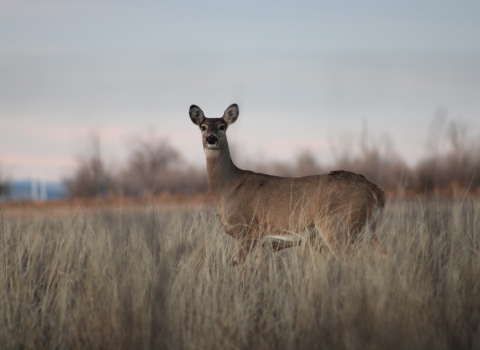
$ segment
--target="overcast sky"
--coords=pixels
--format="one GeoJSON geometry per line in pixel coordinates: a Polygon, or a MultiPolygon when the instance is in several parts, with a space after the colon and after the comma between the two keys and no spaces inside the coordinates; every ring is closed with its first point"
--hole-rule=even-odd
{"type": "Polygon", "coordinates": [[[105,158],[120,164],[127,154],[129,136],[152,130],[182,152],[187,161],[204,164],[199,131],[189,120],[188,109],[191,104],[198,104],[208,117],[220,117],[227,106],[235,102],[240,105],[240,119],[229,130],[229,141],[235,144],[237,154],[245,158],[289,160],[302,150],[310,148],[322,163],[330,157],[329,140],[359,134],[365,123],[375,135],[388,135],[396,151],[412,165],[425,154],[425,146],[435,109],[446,110],[447,121],[460,120],[472,134],[480,134],[480,2],[476,1],[195,1],[156,2],[152,1],[123,2],[115,1],[0,1],[0,162],[13,178],[59,179],[72,172],[76,156],[85,152],[89,134],[93,131],[100,133],[105,158]]]}

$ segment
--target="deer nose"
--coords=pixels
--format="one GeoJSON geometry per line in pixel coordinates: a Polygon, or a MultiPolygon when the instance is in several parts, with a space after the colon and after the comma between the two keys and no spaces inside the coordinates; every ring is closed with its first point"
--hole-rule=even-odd
{"type": "Polygon", "coordinates": [[[212,134],[208,136],[207,135],[206,141],[207,143],[212,145],[218,143],[218,137],[212,134]]]}

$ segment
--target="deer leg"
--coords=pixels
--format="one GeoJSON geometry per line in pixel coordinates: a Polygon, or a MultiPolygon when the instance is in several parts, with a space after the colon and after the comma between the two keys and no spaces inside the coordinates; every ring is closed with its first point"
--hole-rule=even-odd
{"type": "Polygon", "coordinates": [[[237,265],[242,265],[245,261],[247,253],[248,254],[254,249],[258,242],[258,240],[253,238],[247,237],[240,237],[238,241],[238,254],[237,265]]]}
{"type": "Polygon", "coordinates": [[[376,233],[372,233],[370,240],[370,242],[375,250],[376,251],[380,254],[383,259],[387,258],[388,254],[386,250],[381,244],[378,240],[375,234],[376,233]]]}
{"type": "Polygon", "coordinates": [[[330,250],[327,245],[322,238],[312,238],[308,240],[307,243],[313,250],[322,254],[326,251],[328,251],[330,250]]]}
{"type": "Polygon", "coordinates": [[[369,234],[369,242],[373,247],[376,252],[380,254],[382,258],[386,258],[388,255],[387,251],[385,249],[382,245],[378,240],[375,231],[376,233],[377,226],[377,222],[374,217],[373,219],[368,222],[368,225],[365,233],[369,234]]]}
{"type": "Polygon", "coordinates": [[[348,240],[345,232],[331,223],[328,225],[322,225],[318,222],[315,227],[319,235],[323,240],[324,243],[337,260],[343,255],[346,254],[348,255],[348,240]]]}
{"type": "Polygon", "coordinates": [[[275,252],[292,247],[298,246],[302,244],[302,241],[299,236],[286,234],[284,235],[275,234],[271,234],[265,236],[262,241],[262,247],[269,248],[275,252]]]}
{"type": "Polygon", "coordinates": [[[325,243],[320,231],[320,229],[314,226],[309,228],[309,234],[308,239],[306,242],[313,250],[323,254],[324,251],[329,250],[329,249],[325,243]]]}

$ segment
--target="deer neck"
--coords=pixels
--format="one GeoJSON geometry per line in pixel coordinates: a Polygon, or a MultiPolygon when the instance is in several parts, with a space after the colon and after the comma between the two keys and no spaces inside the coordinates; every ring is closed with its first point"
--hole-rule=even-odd
{"type": "Polygon", "coordinates": [[[228,146],[226,148],[216,151],[206,149],[205,151],[207,164],[207,169],[208,181],[211,189],[216,198],[227,192],[241,172],[241,170],[235,166],[231,158],[228,146]]]}

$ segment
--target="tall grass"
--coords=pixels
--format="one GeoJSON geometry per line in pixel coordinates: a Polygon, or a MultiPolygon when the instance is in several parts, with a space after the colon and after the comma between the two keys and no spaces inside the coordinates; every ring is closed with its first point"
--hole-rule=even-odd
{"type": "Polygon", "coordinates": [[[378,235],[390,254],[383,260],[375,255],[367,244],[356,242],[354,253],[346,260],[335,259],[329,252],[318,252],[307,246],[288,249],[274,254],[267,251],[268,267],[261,263],[260,253],[253,253],[242,267],[231,266],[237,243],[223,232],[214,213],[208,209],[168,209],[151,206],[118,209],[108,208],[93,210],[82,209],[58,216],[3,213],[0,230],[0,348],[137,349],[163,348],[186,349],[240,349],[245,348],[314,349],[441,349],[480,348],[480,202],[420,201],[390,203],[378,235]]]}

